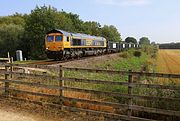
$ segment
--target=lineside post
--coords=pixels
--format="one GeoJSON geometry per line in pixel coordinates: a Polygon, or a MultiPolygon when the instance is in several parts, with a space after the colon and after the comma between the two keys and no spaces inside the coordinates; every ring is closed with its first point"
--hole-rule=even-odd
{"type": "Polygon", "coordinates": [[[62,77],[64,77],[64,71],[62,65],[60,65],[59,68],[59,78],[60,78],[59,82],[59,86],[61,89],[59,91],[60,101],[61,105],[61,109],[62,109],[63,103],[63,99],[62,98],[64,95],[64,90],[61,88],[64,87],[64,80],[62,80],[62,77]]]}
{"type": "MultiPolygon", "coordinates": [[[[131,74],[132,70],[129,70],[128,81],[128,95],[131,96],[133,92],[132,91],[132,85],[131,84],[133,83],[132,72],[131,74]]],[[[127,111],[128,115],[129,119],[130,118],[132,114],[132,111],[130,107],[132,104],[132,97],[129,97],[128,100],[128,113],[127,111]]]]}
{"type": "MultiPolygon", "coordinates": [[[[5,95],[8,96],[9,94],[9,82],[5,82],[5,95]]],[[[5,65],[5,71],[8,72],[9,70],[9,66],[5,65]]],[[[9,74],[5,74],[5,81],[9,79],[8,78],[9,74]]]]}

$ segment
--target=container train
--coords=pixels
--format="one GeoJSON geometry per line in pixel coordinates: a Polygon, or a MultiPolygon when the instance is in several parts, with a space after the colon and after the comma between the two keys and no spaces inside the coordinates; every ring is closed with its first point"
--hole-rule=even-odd
{"type": "Polygon", "coordinates": [[[85,34],[76,33],[72,33],[57,29],[54,29],[46,33],[45,42],[46,53],[48,58],[51,59],[59,60],[71,58],[80,57],[90,55],[100,55],[106,53],[111,53],[123,51],[123,50],[131,48],[137,48],[140,46],[137,44],[120,42],[116,42],[108,41],[104,38],[103,37],[93,36],[85,34]]]}

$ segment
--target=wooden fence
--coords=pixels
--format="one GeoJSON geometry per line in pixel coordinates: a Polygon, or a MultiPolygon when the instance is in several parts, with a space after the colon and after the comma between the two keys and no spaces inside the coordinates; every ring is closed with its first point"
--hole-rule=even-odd
{"type": "Polygon", "coordinates": [[[5,62],[9,62],[10,64],[10,58],[0,58],[0,61],[5,62]]]}
{"type": "Polygon", "coordinates": [[[0,58],[0,62],[9,62],[7,63],[13,62],[13,57],[10,57],[10,55],[8,51],[7,58],[0,58]]]}
{"type": "MultiPolygon", "coordinates": [[[[160,116],[168,116],[172,120],[180,120],[180,97],[176,96],[172,97],[154,96],[152,95],[134,94],[133,91],[136,87],[141,88],[164,90],[173,90],[180,93],[180,86],[176,85],[149,84],[134,82],[133,77],[139,76],[146,77],[152,77],[170,79],[168,78],[175,79],[180,79],[180,75],[178,74],[149,73],[142,72],[124,71],[111,70],[95,69],[75,68],[61,67],[63,66],[56,67],[44,66],[40,66],[45,72],[41,73],[26,73],[18,71],[15,68],[21,68],[23,65],[19,65],[5,64],[5,70],[0,70],[0,75],[4,75],[4,78],[0,78],[0,82],[4,84],[0,89],[3,91],[2,96],[4,96],[22,100],[24,98],[18,98],[20,97],[11,94],[11,92],[22,93],[24,94],[50,98],[59,100],[59,103],[47,102],[32,100],[28,100],[37,103],[42,103],[59,107],[64,110],[77,111],[81,111],[85,112],[89,114],[98,115],[103,115],[106,117],[114,118],[123,120],[142,121],[146,121],[159,120],[160,116]],[[77,78],[73,77],[68,77],[64,76],[65,71],[69,71],[78,72],[76,71],[91,73],[100,73],[124,75],[128,75],[128,82],[111,81],[96,79],[77,78]],[[127,87],[127,93],[116,92],[112,91],[104,91],[93,89],[86,89],[69,86],[65,86],[65,82],[72,82],[92,84],[101,84],[110,86],[113,85],[119,86],[123,86],[127,87]],[[82,98],[73,97],[69,97],[65,95],[65,91],[85,93],[96,95],[103,95],[107,96],[126,98],[126,103],[106,101],[86,99],[82,98]],[[169,103],[177,102],[173,105],[176,105],[176,109],[170,110],[165,108],[153,107],[149,107],[138,105],[132,102],[135,100],[156,101],[166,101],[169,103]],[[66,105],[62,102],[71,101],[74,103],[78,102],[85,103],[90,105],[107,106],[111,107],[114,109],[119,109],[124,110],[123,113],[116,113],[116,111],[112,112],[105,111],[99,110],[94,110],[87,108],[83,108],[79,106],[73,105],[66,105]],[[44,84],[37,82],[31,82],[15,80],[13,79],[13,75],[16,76],[29,77],[45,79],[52,79],[59,83],[58,85],[48,84],[44,84]],[[37,91],[32,91],[16,88],[15,86],[11,86],[12,84],[21,85],[31,87],[44,88],[48,90],[55,90],[60,93],[44,93],[37,91]],[[46,70],[55,68],[59,75],[55,75],[51,74],[51,75],[46,74],[46,70]],[[149,118],[149,117],[137,115],[133,115],[138,112],[154,115],[149,118]],[[14,67],[14,71],[13,70],[14,67]]],[[[36,65],[32,65],[31,68],[40,68],[36,65]]]]}

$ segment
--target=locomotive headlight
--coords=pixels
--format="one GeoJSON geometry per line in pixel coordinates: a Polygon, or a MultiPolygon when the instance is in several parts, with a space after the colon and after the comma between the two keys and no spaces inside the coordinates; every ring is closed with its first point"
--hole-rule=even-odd
{"type": "Polygon", "coordinates": [[[47,46],[46,50],[50,49],[48,48],[47,46]]]}

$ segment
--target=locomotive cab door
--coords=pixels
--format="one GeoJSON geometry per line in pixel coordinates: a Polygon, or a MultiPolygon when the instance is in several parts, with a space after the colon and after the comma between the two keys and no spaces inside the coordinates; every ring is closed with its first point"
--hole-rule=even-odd
{"type": "Polygon", "coordinates": [[[70,36],[63,36],[63,42],[64,48],[70,48],[70,36]]]}

